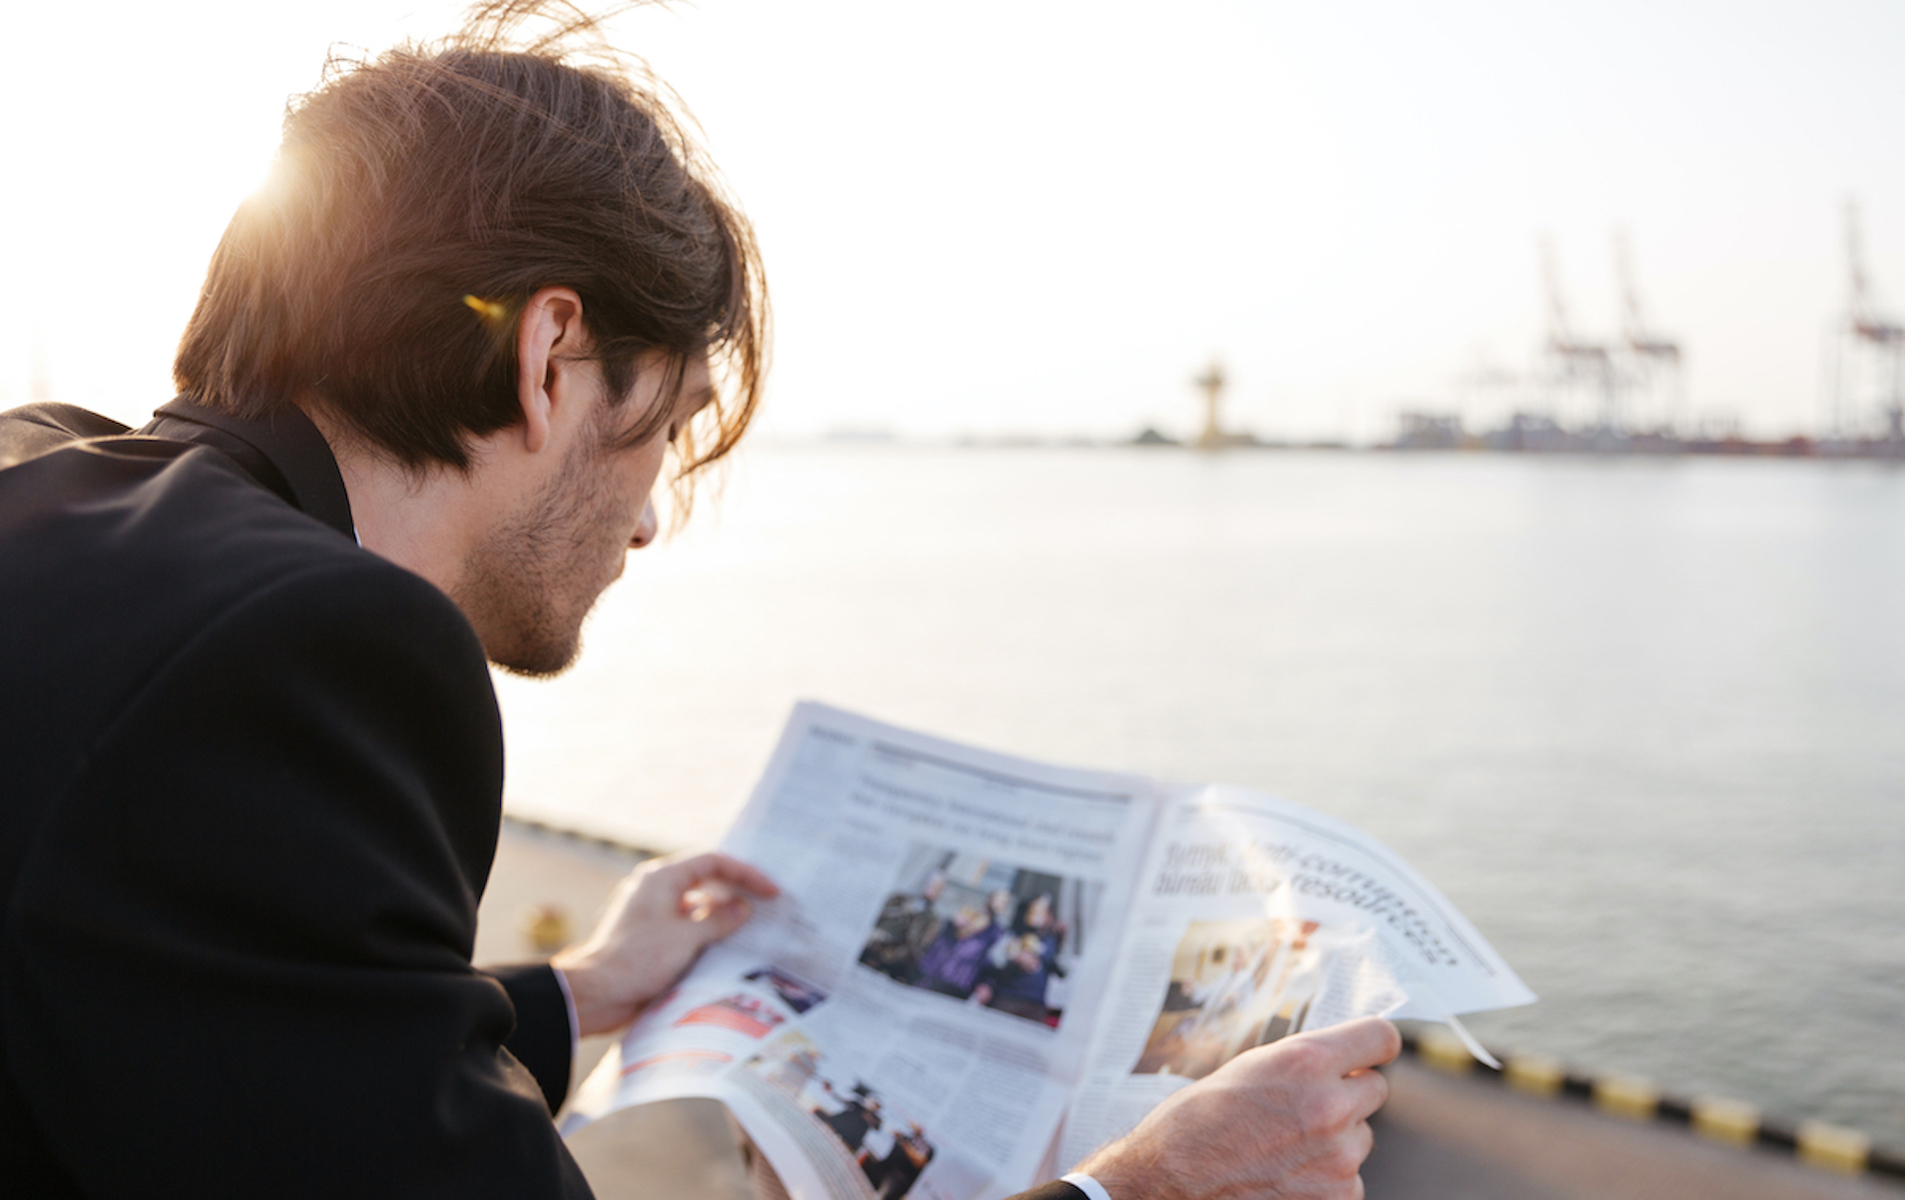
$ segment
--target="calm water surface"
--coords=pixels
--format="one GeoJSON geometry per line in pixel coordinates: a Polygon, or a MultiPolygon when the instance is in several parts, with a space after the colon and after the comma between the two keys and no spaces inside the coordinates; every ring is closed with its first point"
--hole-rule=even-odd
{"type": "Polygon", "coordinates": [[[1352,820],[1402,852],[1457,902],[1542,997],[1539,1005],[1474,1021],[1492,1044],[1555,1053],[1588,1070],[1642,1072],[1678,1092],[1735,1095],[1781,1114],[1839,1120],[1905,1147],[1905,470],[1818,462],[1534,460],[1498,457],[768,446],[752,448],[684,536],[636,556],[591,623],[581,666],[553,684],[502,679],[512,810],[658,847],[712,843],[742,803],[793,700],[808,697],[1027,757],[1268,789],[1352,820]]]}

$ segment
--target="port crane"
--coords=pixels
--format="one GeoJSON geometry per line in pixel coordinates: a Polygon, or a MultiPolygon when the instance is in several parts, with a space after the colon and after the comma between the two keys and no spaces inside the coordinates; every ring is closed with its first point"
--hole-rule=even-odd
{"type": "MultiPolygon", "coordinates": [[[[1551,366],[1551,379],[1559,391],[1566,393],[1585,387],[1596,394],[1599,409],[1598,426],[1602,432],[1614,432],[1617,427],[1617,392],[1613,357],[1608,345],[1579,338],[1573,331],[1560,281],[1558,262],[1552,239],[1544,238],[1540,243],[1543,283],[1547,301],[1549,330],[1544,352],[1551,366]]],[[[1563,413],[1555,412],[1554,417],[1563,418],[1563,413]]]]}
{"type": "Polygon", "coordinates": [[[1838,434],[1865,433],[1866,421],[1858,410],[1864,397],[1877,390],[1880,394],[1880,414],[1885,424],[1885,437],[1895,442],[1905,439],[1905,380],[1900,373],[1905,366],[1905,327],[1881,313],[1865,266],[1857,205],[1849,200],[1846,206],[1846,242],[1849,273],[1848,309],[1834,340],[1831,420],[1838,434]]]}
{"type": "Polygon", "coordinates": [[[1653,330],[1645,316],[1633,267],[1630,242],[1624,230],[1616,229],[1613,237],[1615,264],[1622,300],[1622,347],[1631,367],[1631,375],[1649,401],[1649,407],[1662,418],[1663,431],[1671,431],[1678,424],[1684,405],[1683,353],[1680,344],[1653,330]]]}

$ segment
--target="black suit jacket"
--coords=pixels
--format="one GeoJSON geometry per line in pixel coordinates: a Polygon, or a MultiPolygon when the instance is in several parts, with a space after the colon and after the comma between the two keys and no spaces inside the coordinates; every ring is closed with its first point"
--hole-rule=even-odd
{"type": "MultiPolygon", "coordinates": [[[[560,990],[546,967],[485,975],[470,967],[476,909],[496,849],[502,781],[501,727],[480,643],[455,605],[428,582],[356,546],[345,487],[324,439],[298,412],[247,423],[176,400],[139,434],[76,408],[41,405],[0,415],[0,1082],[0,1192],[23,1196],[585,1196],[589,1193],[548,1118],[569,1082],[569,1030],[560,990]]],[[[1079,1197],[1068,1184],[1047,1184],[1025,1200],[1079,1197]]]]}
{"type": "Polygon", "coordinates": [[[551,1124],[545,1095],[566,1089],[570,1043],[560,993],[546,968],[514,973],[505,987],[470,966],[476,907],[496,848],[502,775],[500,723],[479,642],[456,607],[432,585],[356,546],[343,485],[324,439],[299,415],[243,424],[175,402],[139,438],[83,411],[46,405],[0,417],[0,1149],[0,1191],[8,1195],[587,1196],[551,1124]],[[516,1042],[537,1065],[543,1086],[503,1046],[520,1020],[516,1042]]]}

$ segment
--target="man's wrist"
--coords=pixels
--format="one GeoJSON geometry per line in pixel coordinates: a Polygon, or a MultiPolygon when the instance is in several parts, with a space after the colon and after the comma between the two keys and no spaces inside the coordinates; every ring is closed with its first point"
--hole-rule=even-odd
{"type": "Polygon", "coordinates": [[[565,984],[565,993],[571,1004],[573,1028],[578,1039],[618,1028],[626,1020],[618,1021],[619,1012],[611,989],[613,980],[604,980],[604,974],[585,946],[569,947],[553,956],[549,964],[565,984]]]}
{"type": "Polygon", "coordinates": [[[1111,1200],[1109,1193],[1097,1180],[1087,1173],[1079,1172],[1072,1172],[1061,1176],[1061,1180],[1072,1185],[1084,1193],[1089,1200],[1111,1200]]]}
{"type": "MultiPolygon", "coordinates": [[[[1088,1178],[1113,1200],[1178,1200],[1197,1194],[1197,1190],[1183,1187],[1169,1159],[1151,1139],[1145,1138],[1142,1128],[1093,1151],[1073,1167],[1074,1173],[1088,1178]]],[[[1081,1191],[1090,1192],[1081,1185],[1074,1184],[1081,1191]]]]}

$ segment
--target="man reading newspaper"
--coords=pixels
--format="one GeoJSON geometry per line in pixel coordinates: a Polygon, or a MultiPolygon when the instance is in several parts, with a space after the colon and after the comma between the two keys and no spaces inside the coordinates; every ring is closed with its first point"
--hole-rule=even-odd
{"type": "MultiPolygon", "coordinates": [[[[216,252],[173,368],[180,395],[137,432],[69,406],[36,405],[0,416],[0,881],[8,926],[0,951],[0,1191],[9,1196],[585,1196],[589,1191],[549,1119],[567,1089],[573,1038],[626,1025],[775,886],[758,870],[716,854],[638,871],[594,936],[547,967],[484,975],[469,964],[474,918],[498,836],[503,746],[485,659],[532,675],[560,672],[575,654],[583,615],[657,526],[649,494],[670,462],[677,485],[736,445],[761,393],[768,311],[750,228],[650,82],[615,65],[595,23],[555,0],[484,5],[456,36],[338,68],[290,107],[271,179],[238,210],[216,252]]],[[[1040,1197],[1354,1196],[1397,1033],[1369,1019],[1247,1053],[1179,1093],[1040,1197]]],[[[872,1150],[902,1176],[911,1130],[894,1128],[872,1150]]],[[[85,313],[105,354],[114,346],[111,307],[85,313]]]]}

